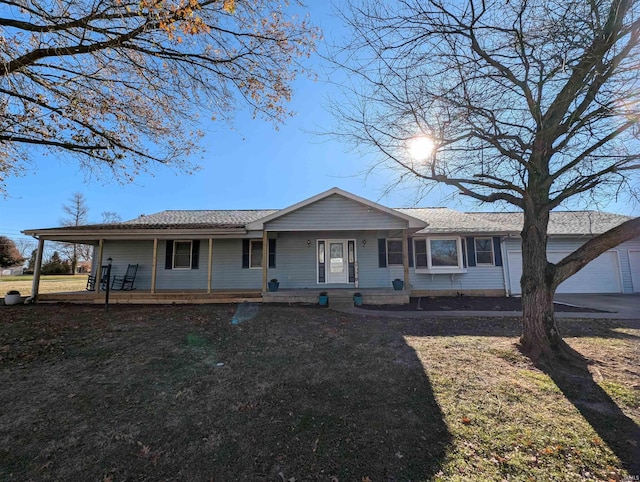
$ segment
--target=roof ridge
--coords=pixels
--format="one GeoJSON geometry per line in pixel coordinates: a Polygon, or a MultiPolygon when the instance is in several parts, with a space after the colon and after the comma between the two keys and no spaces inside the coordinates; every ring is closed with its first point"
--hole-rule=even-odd
{"type": "Polygon", "coordinates": [[[167,212],[183,212],[187,211],[191,212],[200,211],[208,212],[215,211],[244,211],[242,212],[251,211],[276,211],[281,210],[274,208],[262,208],[258,209],[169,209],[161,211],[153,214],[157,214],[167,212]]]}
{"type": "Polygon", "coordinates": [[[422,207],[395,207],[390,209],[451,209],[453,210],[454,209],[446,206],[424,206],[422,207]]]}

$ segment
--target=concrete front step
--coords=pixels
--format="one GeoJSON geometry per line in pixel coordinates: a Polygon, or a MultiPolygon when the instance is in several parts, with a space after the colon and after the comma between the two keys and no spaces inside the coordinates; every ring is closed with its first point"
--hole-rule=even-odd
{"type": "Polygon", "coordinates": [[[356,292],[362,294],[363,300],[363,304],[380,305],[385,304],[408,304],[410,297],[408,291],[396,291],[380,289],[367,289],[363,290],[351,289],[338,289],[316,290],[309,289],[305,290],[284,290],[276,292],[262,292],[263,302],[272,303],[302,303],[317,304],[319,296],[321,292],[326,293],[329,299],[329,304],[353,304],[353,296],[356,292]]]}

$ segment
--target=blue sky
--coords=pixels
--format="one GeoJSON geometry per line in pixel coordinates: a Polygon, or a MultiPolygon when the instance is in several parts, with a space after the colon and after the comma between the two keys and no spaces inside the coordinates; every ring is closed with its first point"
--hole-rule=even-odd
{"type": "MultiPolygon", "coordinates": [[[[374,160],[348,151],[348,146],[315,134],[334,121],[324,108],[327,98],[334,93],[334,85],[323,81],[320,71],[318,81],[302,78],[296,81],[294,97],[290,106],[297,114],[278,130],[262,120],[253,120],[247,111],[237,112],[235,130],[230,130],[226,124],[209,122],[201,126],[206,135],[202,142],[205,152],[194,159],[203,169],[192,175],[186,175],[158,165],[153,175],[140,175],[133,184],[121,185],[109,179],[88,178],[74,162],[57,159],[53,156],[33,156],[32,168],[22,177],[8,179],[8,197],[0,200],[0,234],[16,239],[22,229],[59,226],[63,206],[76,191],[86,196],[90,222],[100,222],[102,211],[117,212],[124,220],[168,209],[234,209],[283,208],[335,186],[392,207],[449,205],[458,209],[478,209],[471,201],[451,201],[447,189],[437,189],[426,198],[416,200],[413,189],[396,190],[384,195],[391,173],[378,171],[366,176],[365,172],[374,160]]],[[[326,39],[340,38],[341,24],[331,16],[328,2],[319,2],[310,9],[311,21],[322,28],[326,39]]],[[[638,206],[610,203],[605,210],[625,214],[640,214],[638,206]]],[[[317,58],[311,60],[311,67],[322,68],[321,60],[317,58]]]]}

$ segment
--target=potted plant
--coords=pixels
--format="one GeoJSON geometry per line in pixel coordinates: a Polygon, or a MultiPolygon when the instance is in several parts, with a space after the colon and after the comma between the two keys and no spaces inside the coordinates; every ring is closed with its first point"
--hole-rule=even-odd
{"type": "Polygon", "coordinates": [[[397,278],[392,281],[393,288],[398,291],[403,289],[404,285],[404,281],[398,278],[397,278]]]}
{"type": "Polygon", "coordinates": [[[327,306],[328,304],[328,296],[327,292],[323,291],[324,292],[320,292],[319,297],[319,305],[322,306],[327,306]]]}
{"type": "Polygon", "coordinates": [[[279,284],[278,280],[274,278],[275,279],[271,279],[268,283],[268,291],[273,292],[277,292],[279,288],[279,284]]]}
{"type": "Polygon", "coordinates": [[[15,290],[12,290],[8,291],[4,298],[4,304],[7,305],[11,305],[20,304],[22,301],[21,295],[20,295],[19,291],[15,290]]]}
{"type": "Polygon", "coordinates": [[[354,305],[357,306],[362,306],[363,300],[362,294],[358,292],[355,292],[353,296],[354,305]]]}

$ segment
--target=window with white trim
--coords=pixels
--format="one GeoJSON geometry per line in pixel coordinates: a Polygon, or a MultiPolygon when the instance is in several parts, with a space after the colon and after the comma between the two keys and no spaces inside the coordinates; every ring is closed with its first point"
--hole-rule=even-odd
{"type": "Polygon", "coordinates": [[[415,268],[424,268],[424,269],[428,268],[427,254],[426,239],[416,239],[414,243],[415,263],[415,268]]]}
{"type": "Polygon", "coordinates": [[[432,273],[443,272],[456,272],[464,269],[462,244],[460,237],[451,237],[449,238],[440,237],[436,238],[414,239],[414,245],[415,267],[417,271],[424,270],[432,273]]]}
{"type": "Polygon", "coordinates": [[[443,267],[448,268],[461,266],[461,258],[460,239],[429,239],[429,260],[432,268],[438,268],[443,267]]]}
{"type": "Polygon", "coordinates": [[[403,251],[402,247],[403,243],[401,239],[387,239],[387,266],[398,265],[403,265],[403,251]]]}
{"type": "Polygon", "coordinates": [[[192,241],[174,241],[173,252],[173,269],[191,269],[192,265],[192,241]]]}
{"type": "Polygon", "coordinates": [[[263,244],[262,240],[256,240],[252,239],[250,242],[250,268],[262,268],[263,262],[263,244]]]}
{"type": "Polygon", "coordinates": [[[495,262],[494,259],[493,242],[493,238],[479,238],[474,238],[475,247],[476,265],[479,266],[493,266],[495,262]]]}

